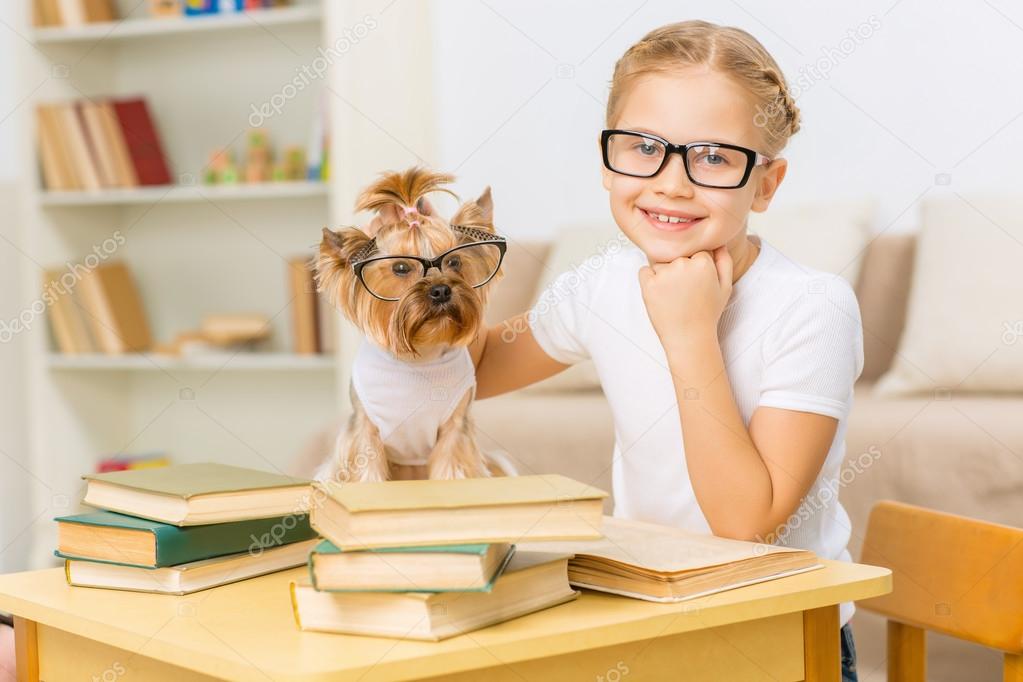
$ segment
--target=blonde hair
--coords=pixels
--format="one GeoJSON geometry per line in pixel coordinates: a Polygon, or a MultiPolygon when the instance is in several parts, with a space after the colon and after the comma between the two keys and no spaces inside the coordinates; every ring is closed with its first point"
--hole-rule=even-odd
{"type": "Polygon", "coordinates": [[[789,138],[800,130],[800,114],[782,72],[773,58],[757,39],[743,29],[717,25],[706,21],[692,20],[670,24],[651,31],[625,52],[615,65],[606,112],[606,127],[614,127],[631,84],[639,77],[647,74],[671,72],[680,68],[705,65],[730,77],[752,95],[756,109],[754,124],[762,130],[766,148],[760,151],[772,157],[784,148],[789,138]]]}

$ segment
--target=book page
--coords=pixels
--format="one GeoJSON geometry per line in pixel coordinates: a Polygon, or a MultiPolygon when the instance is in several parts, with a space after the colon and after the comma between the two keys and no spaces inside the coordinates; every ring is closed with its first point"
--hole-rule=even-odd
{"type": "Polygon", "coordinates": [[[770,554],[801,552],[807,551],[698,534],[666,526],[604,516],[601,530],[605,537],[597,540],[554,542],[518,543],[519,550],[528,549],[565,552],[595,557],[645,569],[652,572],[667,573],[697,570],[736,562],[759,559],[770,554]]]}

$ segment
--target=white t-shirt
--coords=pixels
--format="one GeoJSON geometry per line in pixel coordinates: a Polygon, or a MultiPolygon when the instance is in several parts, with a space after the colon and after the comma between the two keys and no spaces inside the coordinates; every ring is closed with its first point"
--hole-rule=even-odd
{"type": "MultiPolygon", "coordinates": [[[[760,405],[828,415],[839,420],[838,428],[822,470],[799,508],[779,534],[778,544],[809,549],[824,559],[852,560],[846,547],[851,532],[849,518],[838,501],[839,472],[844,456],[846,423],[853,397],[853,384],[863,368],[862,327],[856,295],[844,278],[797,265],[757,235],[750,236],[762,249],[748,270],[737,280],[719,322],[718,331],[726,370],[739,410],[747,427],[756,408],[760,405]]],[[[612,412],[615,432],[612,472],[614,516],[669,525],[696,532],[712,532],[697,502],[687,471],[677,401],[664,350],[650,321],[642,297],[637,271],[649,262],[641,249],[629,243],[620,250],[586,261],[587,267],[560,274],[545,291],[527,317],[538,344],[554,360],[571,365],[591,357],[612,412]]],[[[852,616],[853,606],[850,602],[841,606],[842,625],[852,616]]]]}
{"type": "Polygon", "coordinates": [[[425,465],[436,443],[439,427],[447,421],[467,392],[475,388],[475,368],[467,347],[450,348],[432,360],[403,361],[364,337],[357,351],[352,370],[353,387],[367,415],[379,430],[382,441],[388,449],[391,462],[407,465],[425,465]]]}

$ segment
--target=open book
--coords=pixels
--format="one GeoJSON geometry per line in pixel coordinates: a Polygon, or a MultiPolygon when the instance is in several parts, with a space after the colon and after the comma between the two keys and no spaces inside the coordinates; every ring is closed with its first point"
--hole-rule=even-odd
{"type": "Polygon", "coordinates": [[[728,539],[688,532],[677,528],[605,516],[602,525],[603,538],[598,540],[532,543],[519,543],[519,551],[538,550],[569,553],[575,555],[569,562],[569,580],[572,585],[650,601],[679,601],[823,567],[812,551],[728,539]]]}

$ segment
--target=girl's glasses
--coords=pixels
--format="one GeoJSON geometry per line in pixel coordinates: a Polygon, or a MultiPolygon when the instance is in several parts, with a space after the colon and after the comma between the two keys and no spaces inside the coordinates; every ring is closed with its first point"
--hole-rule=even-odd
{"type": "Polygon", "coordinates": [[[439,269],[441,273],[461,279],[469,286],[475,288],[484,286],[498,273],[506,251],[506,239],[488,231],[464,225],[451,225],[454,230],[478,241],[457,246],[432,259],[417,256],[397,255],[366,257],[375,247],[375,239],[371,241],[353,257],[352,266],[357,277],[370,294],[379,299],[389,301],[397,301],[433,268],[439,269]]]}
{"type": "Polygon", "coordinates": [[[611,129],[602,131],[601,142],[604,166],[613,172],[634,177],[654,177],[665,167],[672,153],[678,153],[682,157],[687,177],[695,185],[714,188],[741,188],[746,184],[755,166],[770,163],[771,159],[753,150],[739,146],[716,142],[694,142],[677,146],[658,136],[634,131],[611,129]]]}

